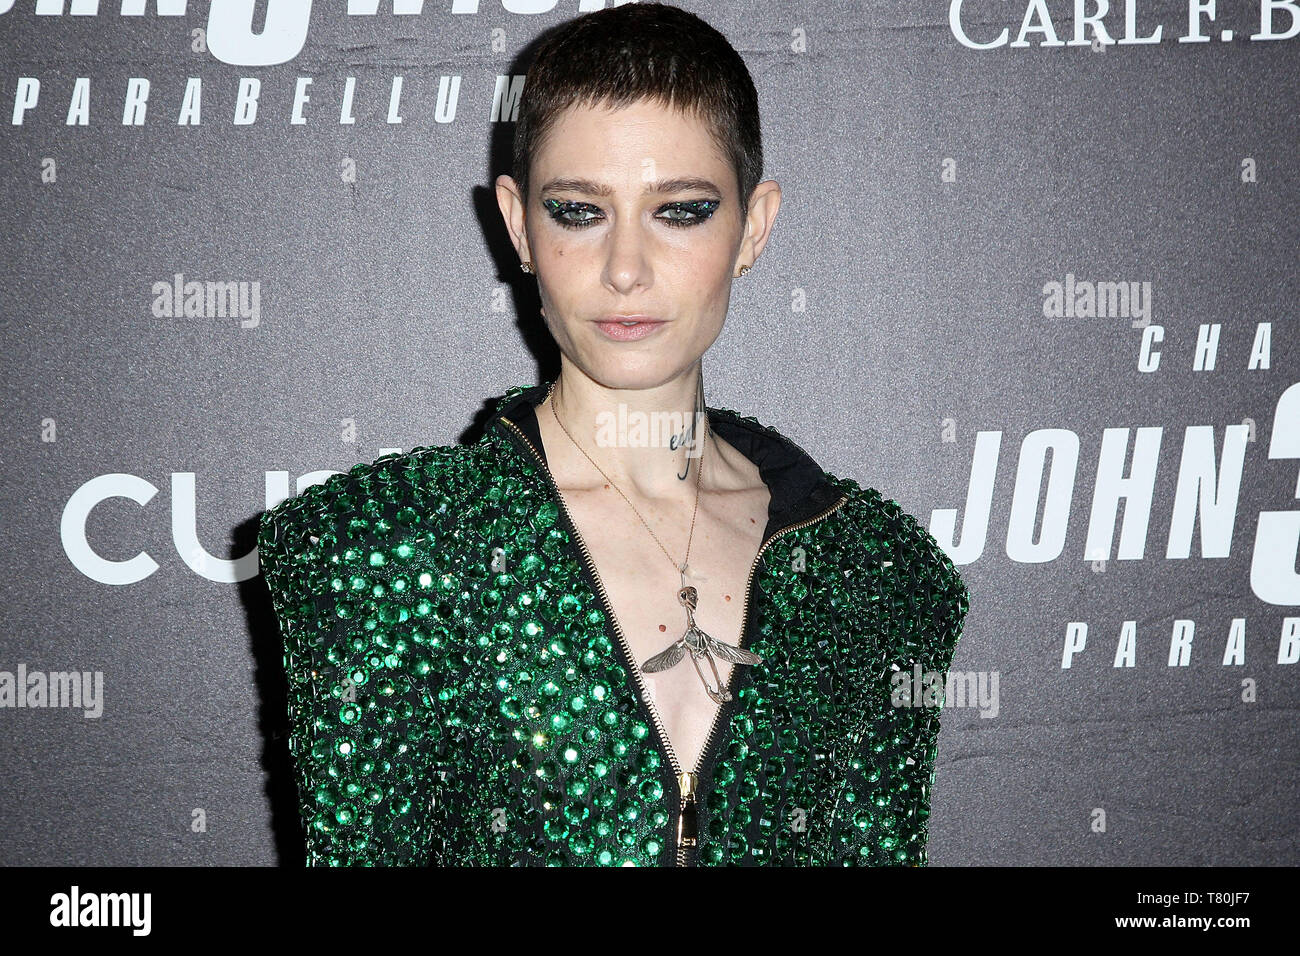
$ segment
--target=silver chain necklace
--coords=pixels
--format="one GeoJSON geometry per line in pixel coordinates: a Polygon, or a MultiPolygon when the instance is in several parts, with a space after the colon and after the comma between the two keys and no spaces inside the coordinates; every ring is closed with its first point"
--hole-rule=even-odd
{"type": "MultiPolygon", "coordinates": [[[[687,624],[685,632],[664,650],[647,659],[641,666],[643,671],[652,673],[668,669],[680,662],[689,650],[691,660],[709,698],[718,703],[731,700],[733,695],[722,682],[715,657],[734,664],[761,664],[762,658],[753,652],[728,644],[709,635],[695,624],[694,613],[698,605],[698,593],[696,587],[685,584],[685,575],[689,568],[688,562],[698,508],[702,475],[703,445],[709,430],[706,415],[699,467],[697,473],[695,506],[684,560],[679,566],[632,502],[572,436],[559,418],[554,401],[549,401],[550,407],[557,423],[577,448],[629,505],[680,575],[681,585],[677,593],[677,600],[685,609],[687,624]],[[713,674],[714,686],[710,685],[698,662],[702,659],[706,660],[713,674]]],[[[558,378],[547,393],[548,401],[558,382],[558,378]]]]}

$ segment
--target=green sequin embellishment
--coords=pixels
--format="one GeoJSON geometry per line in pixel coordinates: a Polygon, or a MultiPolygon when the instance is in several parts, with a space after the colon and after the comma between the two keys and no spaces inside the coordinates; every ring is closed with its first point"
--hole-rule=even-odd
{"type": "MultiPolygon", "coordinates": [[[[677,863],[678,783],[617,652],[612,624],[582,573],[582,558],[539,462],[500,428],[490,428],[475,446],[420,447],[337,474],[262,514],[258,542],[261,565],[283,636],[290,691],[290,741],[310,865],[671,866],[677,863]]],[[[821,519],[772,539],[755,571],[748,646],[764,659],[739,686],[734,715],[719,727],[711,770],[698,781],[698,847],[687,860],[698,865],[924,865],[940,710],[890,706],[890,676],[896,669],[946,672],[960,635],[969,595],[953,564],[915,519],[874,489],[827,475],[848,501],[821,519]]],[[[754,419],[718,409],[733,418],[780,437],[754,419]]],[[[498,410],[524,389],[509,390],[498,410]]]]}

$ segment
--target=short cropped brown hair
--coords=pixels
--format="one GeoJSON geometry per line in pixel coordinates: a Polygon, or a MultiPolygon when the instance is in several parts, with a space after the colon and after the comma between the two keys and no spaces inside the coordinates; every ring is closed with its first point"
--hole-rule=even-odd
{"type": "Polygon", "coordinates": [[[742,58],[722,34],[693,13],[663,3],[634,3],[587,13],[557,26],[544,37],[527,72],[514,139],[512,175],[527,205],[530,164],[560,112],[574,105],[620,107],[646,98],[700,117],[707,123],[721,152],[735,169],[743,219],[754,188],[761,182],[763,162],[760,119],[755,84],[742,58]]]}

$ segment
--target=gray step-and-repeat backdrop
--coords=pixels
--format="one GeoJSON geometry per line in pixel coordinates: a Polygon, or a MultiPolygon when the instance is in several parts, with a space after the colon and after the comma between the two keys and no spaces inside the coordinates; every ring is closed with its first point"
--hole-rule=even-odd
{"type": "MultiPolygon", "coordinates": [[[[725,333],[705,358],[707,400],[774,424],[832,471],[881,490],[920,518],[960,566],[973,597],[944,712],[930,840],[932,864],[1295,864],[1300,694],[1300,364],[1297,360],[1300,3],[1162,0],[687,1],[742,51],[761,94],[768,170],[785,195],[773,239],[752,273],[736,283],[725,333]]],[[[286,494],[390,450],[473,440],[493,397],[553,374],[558,361],[490,190],[507,154],[532,43],[544,29],[601,4],[587,0],[212,0],[0,0],[0,203],[3,207],[3,542],[6,627],[0,642],[0,864],[302,864],[278,636],[257,568],[255,518],[286,494]]]]}

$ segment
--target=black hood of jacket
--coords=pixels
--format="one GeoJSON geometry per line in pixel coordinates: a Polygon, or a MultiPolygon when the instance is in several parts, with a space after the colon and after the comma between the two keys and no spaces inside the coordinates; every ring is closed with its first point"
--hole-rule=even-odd
{"type": "MultiPolygon", "coordinates": [[[[756,465],[771,494],[768,524],[763,535],[763,541],[777,531],[819,514],[837,502],[845,490],[805,451],[783,435],[753,418],[728,409],[706,407],[710,429],[756,465]]],[[[519,428],[545,460],[545,452],[539,430],[535,409],[546,397],[552,383],[546,382],[512,388],[498,401],[486,427],[506,436],[517,445],[519,437],[500,420],[507,419],[519,428]]]]}

